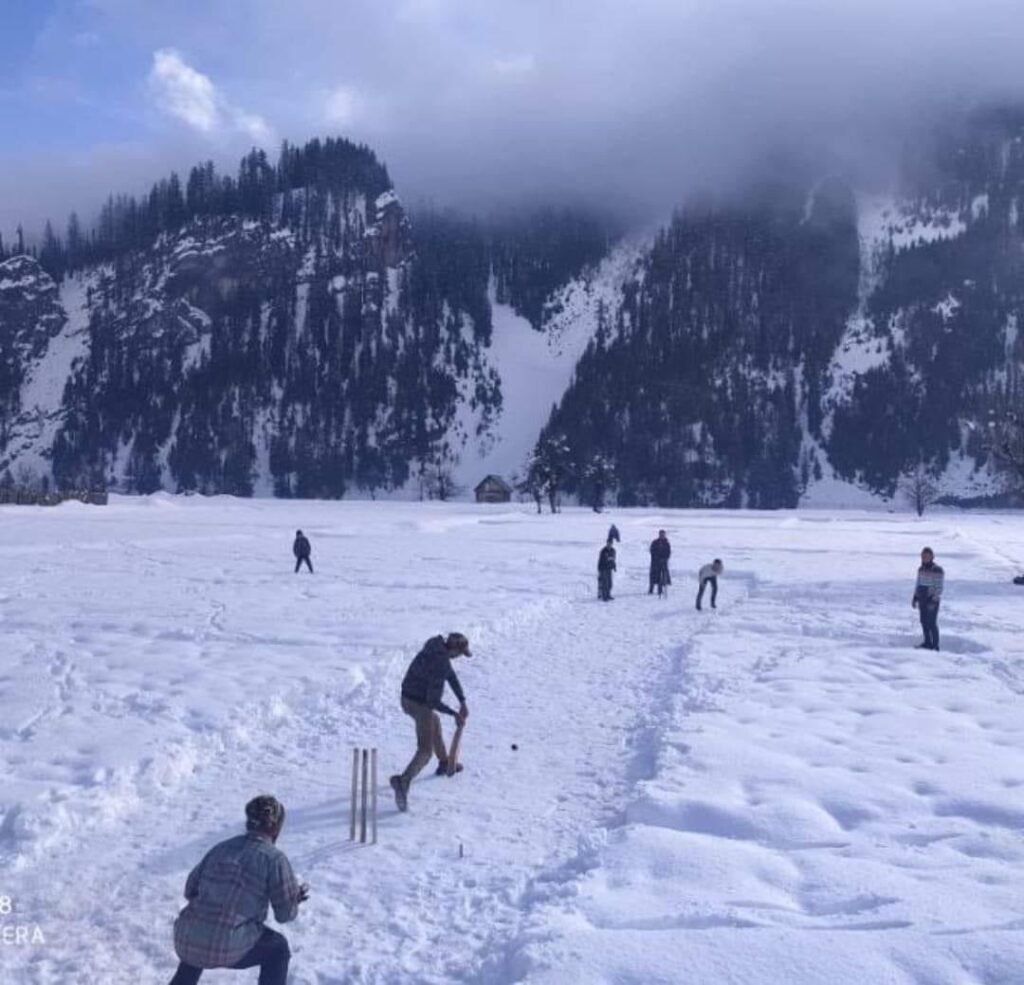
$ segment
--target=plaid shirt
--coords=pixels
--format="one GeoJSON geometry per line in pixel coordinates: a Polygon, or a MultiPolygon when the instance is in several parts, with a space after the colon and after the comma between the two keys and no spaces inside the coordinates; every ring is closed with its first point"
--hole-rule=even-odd
{"type": "Polygon", "coordinates": [[[242,959],[252,948],[263,933],[269,904],[279,924],[289,922],[298,915],[299,887],[287,857],[263,834],[249,833],[225,841],[213,847],[188,876],[184,892],[188,903],[175,921],[174,932],[175,949],[181,961],[196,968],[230,967],[242,959]]]}

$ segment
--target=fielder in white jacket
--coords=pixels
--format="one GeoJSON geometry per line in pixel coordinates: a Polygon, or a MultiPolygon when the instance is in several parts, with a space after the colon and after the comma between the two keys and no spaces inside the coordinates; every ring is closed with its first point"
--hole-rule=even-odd
{"type": "Polygon", "coordinates": [[[701,611],[703,596],[706,588],[710,583],[711,589],[710,608],[716,608],[718,585],[718,577],[724,570],[723,562],[719,559],[715,559],[712,563],[704,565],[699,572],[699,588],[696,600],[696,610],[701,611]]]}

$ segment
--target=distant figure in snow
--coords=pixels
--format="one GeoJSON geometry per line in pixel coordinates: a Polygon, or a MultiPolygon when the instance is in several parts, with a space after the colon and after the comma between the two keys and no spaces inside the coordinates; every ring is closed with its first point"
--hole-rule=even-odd
{"type": "Polygon", "coordinates": [[[613,542],[620,543],[621,541],[620,533],[616,525],[612,524],[609,529],[607,536],[607,542],[609,543],[613,542]]]}
{"type": "MultiPolygon", "coordinates": [[[[446,637],[438,635],[428,640],[409,666],[401,686],[401,709],[414,720],[417,745],[416,752],[403,773],[391,776],[390,781],[399,811],[406,811],[408,792],[412,782],[435,754],[439,762],[436,774],[448,776],[448,757],[441,726],[440,713],[451,715],[461,727],[470,714],[460,682],[450,662],[460,656],[471,656],[468,639],[462,633],[452,632],[446,637]],[[457,713],[442,701],[446,682],[450,687],[461,705],[457,713]]],[[[456,764],[455,772],[461,771],[461,764],[456,764]]]]}
{"type": "Polygon", "coordinates": [[[598,600],[609,601],[613,599],[611,594],[613,577],[613,573],[616,569],[616,551],[610,538],[607,543],[600,551],[598,562],[598,600]]]}
{"type": "Polygon", "coordinates": [[[944,570],[934,562],[934,553],[931,548],[927,547],[921,551],[921,565],[918,570],[912,605],[918,609],[925,640],[917,647],[939,651],[939,632],[937,622],[944,581],[944,570]]]}
{"type": "Polygon", "coordinates": [[[296,558],[295,573],[298,573],[303,562],[306,564],[310,572],[313,573],[313,568],[311,562],[311,546],[310,542],[301,529],[296,531],[296,536],[293,545],[293,552],[296,558]]]}
{"type": "Polygon", "coordinates": [[[699,588],[696,600],[696,611],[701,611],[704,592],[707,585],[711,586],[710,606],[714,609],[716,605],[718,586],[718,578],[724,570],[723,562],[719,559],[715,559],[712,563],[703,565],[698,574],[699,588]]]}
{"type": "Polygon", "coordinates": [[[649,594],[653,593],[656,586],[660,596],[663,592],[663,587],[672,584],[668,569],[668,562],[671,555],[671,547],[664,530],[659,530],[658,537],[651,542],[650,549],[651,560],[650,565],[649,594]]]}
{"type": "Polygon", "coordinates": [[[1013,582],[1015,585],[1024,586],[1024,575],[1020,575],[1013,578],[1013,582]]]}
{"type": "Polygon", "coordinates": [[[287,938],[264,925],[270,906],[278,923],[288,923],[296,918],[300,904],[308,899],[308,887],[297,882],[287,857],[275,845],[284,824],[285,808],[273,796],[263,795],[252,799],[245,807],[247,833],[217,844],[188,875],[184,894],[188,902],[174,923],[174,946],[181,963],[170,985],[196,985],[205,969],[218,968],[245,969],[260,966],[259,985],[286,985],[290,954],[287,938]]]}

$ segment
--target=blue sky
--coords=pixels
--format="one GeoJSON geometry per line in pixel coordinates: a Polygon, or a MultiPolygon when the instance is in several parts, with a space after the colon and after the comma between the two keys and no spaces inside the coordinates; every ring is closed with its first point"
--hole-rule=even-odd
{"type": "Polygon", "coordinates": [[[48,215],[61,225],[72,207],[88,219],[108,192],[140,191],[162,174],[210,157],[229,168],[254,142],[275,149],[283,137],[300,142],[315,135],[342,134],[371,144],[386,161],[402,196],[478,208],[536,198],[583,196],[664,213],[695,188],[729,187],[780,144],[878,180],[897,147],[939,106],[998,97],[1024,98],[1024,74],[1019,69],[1024,23],[1020,0],[527,0],[0,0],[0,231],[7,236],[19,220],[37,229],[48,215]]]}

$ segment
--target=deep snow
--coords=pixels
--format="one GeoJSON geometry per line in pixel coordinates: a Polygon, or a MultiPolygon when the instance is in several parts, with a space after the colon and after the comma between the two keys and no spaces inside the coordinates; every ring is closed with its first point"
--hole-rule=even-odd
{"type": "MultiPolygon", "coordinates": [[[[45,945],[0,945],[4,983],[166,983],[174,968],[169,934],[187,871],[213,842],[239,831],[242,804],[256,792],[275,792],[290,808],[281,845],[313,892],[290,935],[295,983],[468,982],[1010,985],[1024,981],[1021,702],[1024,698],[1021,592],[1009,579],[1024,563],[1024,525],[1012,515],[624,511],[537,516],[527,506],[249,501],[158,496],[97,507],[0,507],[0,616],[4,645],[0,662],[0,894],[14,898],[17,924],[41,927],[45,945]],[[379,846],[354,848],[347,840],[347,785],[352,743],[380,747],[382,782],[411,755],[412,729],[396,705],[404,665],[431,633],[465,630],[477,655],[458,666],[471,706],[461,777],[417,781],[405,816],[382,794],[379,846]],[[919,636],[910,602],[917,551],[928,542],[948,571],[941,654],[913,650],[919,636]],[[675,583],[666,602],[646,595],[646,544],[660,525],[670,532],[675,583]],[[595,601],[596,554],[611,519],[623,533],[614,603],[595,601]],[[716,555],[726,562],[718,612],[693,612],[696,568],[716,555]],[[317,574],[292,575],[289,542],[296,526],[310,534],[317,574]]],[[[255,973],[211,972],[204,983],[247,982],[255,973]]]]}

